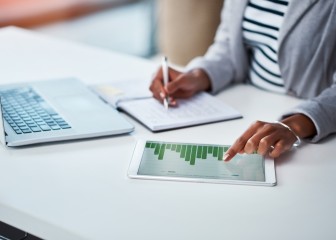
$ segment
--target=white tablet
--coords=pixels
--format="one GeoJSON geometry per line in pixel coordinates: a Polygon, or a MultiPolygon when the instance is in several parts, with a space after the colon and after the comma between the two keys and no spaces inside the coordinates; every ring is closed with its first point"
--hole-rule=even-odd
{"type": "Polygon", "coordinates": [[[129,178],[163,180],[196,182],[213,183],[221,183],[268,186],[272,186],[276,185],[276,179],[274,163],[274,159],[266,158],[258,154],[238,154],[230,162],[224,162],[222,159],[229,146],[225,145],[199,144],[192,143],[170,142],[143,140],[139,140],[136,145],[128,171],[129,178]]]}

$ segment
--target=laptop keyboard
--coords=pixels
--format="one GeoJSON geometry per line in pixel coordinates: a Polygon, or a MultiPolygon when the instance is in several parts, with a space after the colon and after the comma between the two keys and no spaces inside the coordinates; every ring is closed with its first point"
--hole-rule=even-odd
{"type": "Polygon", "coordinates": [[[68,129],[72,127],[56,112],[52,108],[46,101],[31,88],[26,87],[24,88],[17,88],[3,91],[5,90],[0,91],[1,102],[3,109],[3,115],[5,120],[12,128],[17,134],[24,134],[37,132],[54,131],[58,131],[64,129],[68,129]]]}

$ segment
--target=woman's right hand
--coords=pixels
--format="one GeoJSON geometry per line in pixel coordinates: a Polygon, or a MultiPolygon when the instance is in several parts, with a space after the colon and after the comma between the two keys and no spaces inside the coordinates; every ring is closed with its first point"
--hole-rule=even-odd
{"type": "Polygon", "coordinates": [[[168,95],[170,99],[170,106],[176,106],[177,104],[176,99],[181,98],[188,98],[194,95],[199,92],[204,91],[210,90],[211,85],[210,80],[208,76],[203,69],[195,69],[186,73],[182,73],[171,68],[170,67],[168,72],[169,78],[169,83],[164,87],[163,81],[163,77],[162,68],[160,68],[154,77],[150,86],[150,89],[153,94],[153,97],[162,103],[164,98],[168,95]]]}

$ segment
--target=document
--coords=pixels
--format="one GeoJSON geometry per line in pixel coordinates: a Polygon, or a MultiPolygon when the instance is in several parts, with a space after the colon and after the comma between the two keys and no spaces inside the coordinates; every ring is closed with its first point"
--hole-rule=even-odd
{"type": "Polygon", "coordinates": [[[127,113],[139,121],[153,132],[185,127],[221,121],[239,118],[243,117],[238,111],[211,95],[205,92],[200,93],[189,99],[183,100],[178,100],[178,107],[172,107],[167,110],[163,107],[164,106],[152,97],[150,92],[145,90],[141,91],[141,87],[137,88],[134,84],[131,88],[139,90],[138,91],[131,93],[131,91],[123,90],[111,86],[107,87],[97,86],[94,89],[102,98],[113,106],[127,113]]]}

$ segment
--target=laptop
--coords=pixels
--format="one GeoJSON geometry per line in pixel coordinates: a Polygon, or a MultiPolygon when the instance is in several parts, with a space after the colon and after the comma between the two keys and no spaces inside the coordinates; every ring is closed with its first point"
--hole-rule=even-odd
{"type": "Polygon", "coordinates": [[[0,110],[1,114],[0,119],[0,139],[3,144],[9,146],[21,146],[40,143],[69,140],[95,137],[115,135],[127,133],[133,131],[134,127],[113,108],[104,102],[79,80],[72,78],[67,79],[62,79],[5,85],[0,85],[0,110]]]}

